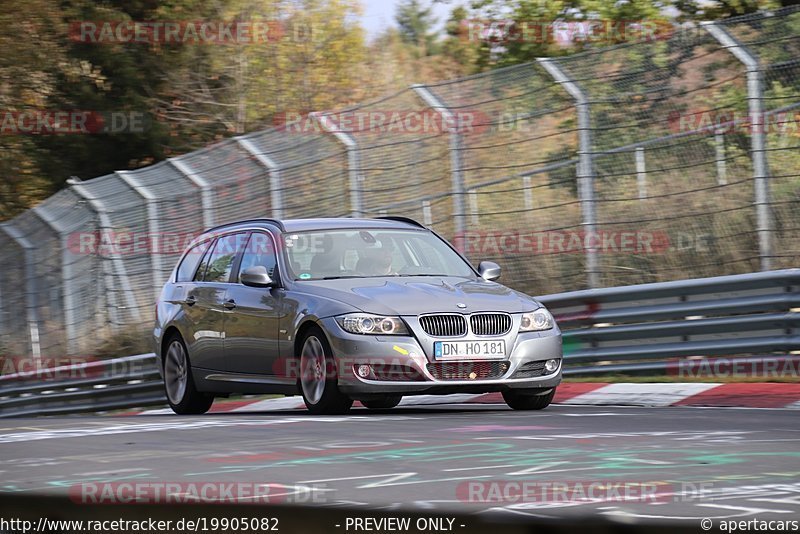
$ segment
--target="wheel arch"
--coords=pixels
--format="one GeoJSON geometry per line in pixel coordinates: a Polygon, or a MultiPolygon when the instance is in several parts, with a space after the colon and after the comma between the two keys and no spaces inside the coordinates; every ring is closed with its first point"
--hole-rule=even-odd
{"type": "MultiPolygon", "coordinates": [[[[298,369],[299,367],[299,359],[302,348],[302,344],[304,337],[309,330],[316,327],[322,334],[329,348],[333,351],[333,345],[328,332],[317,317],[307,316],[298,326],[294,340],[293,351],[292,357],[298,360],[298,369]]],[[[332,362],[336,376],[340,376],[339,361],[332,353],[332,362]]]]}
{"type": "Polygon", "coordinates": [[[320,324],[318,320],[314,317],[307,317],[298,326],[294,339],[293,354],[291,355],[295,358],[298,358],[302,347],[303,340],[307,332],[315,327],[322,331],[330,347],[330,340],[324,328],[320,324]]]}

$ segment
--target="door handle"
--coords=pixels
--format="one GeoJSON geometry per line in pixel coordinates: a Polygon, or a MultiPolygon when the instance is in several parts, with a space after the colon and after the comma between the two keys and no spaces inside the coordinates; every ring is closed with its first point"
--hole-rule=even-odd
{"type": "Polygon", "coordinates": [[[196,297],[189,295],[183,302],[189,306],[193,306],[197,301],[196,297]]]}
{"type": "Polygon", "coordinates": [[[232,299],[223,302],[223,307],[226,309],[230,310],[235,308],[236,304],[234,300],[232,299]]]}

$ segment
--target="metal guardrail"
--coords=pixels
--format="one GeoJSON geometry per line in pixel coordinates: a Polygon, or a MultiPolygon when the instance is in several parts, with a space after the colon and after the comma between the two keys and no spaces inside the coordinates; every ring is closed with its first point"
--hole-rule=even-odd
{"type": "Polygon", "coordinates": [[[676,359],[695,356],[721,356],[760,355],[759,359],[771,359],[800,350],[800,268],[747,274],[580,291],[544,296],[540,299],[554,314],[564,334],[565,360],[569,365],[565,369],[565,375],[576,376],[616,372],[635,373],[669,370],[676,359]],[[571,364],[592,364],[576,366],[571,364]]]}
{"type": "Polygon", "coordinates": [[[104,411],[166,404],[163,383],[157,368],[155,355],[151,353],[108,360],[102,360],[0,376],[0,417],[47,415],[104,411]]]}
{"type": "MultiPolygon", "coordinates": [[[[663,373],[676,368],[681,359],[696,356],[742,356],[738,361],[750,364],[760,362],[781,362],[800,352],[800,268],[747,274],[571,292],[538,297],[553,313],[564,334],[565,376],[586,376],[614,373],[648,375],[663,373]]],[[[166,404],[154,354],[139,355],[43,370],[44,374],[28,373],[0,376],[0,417],[103,411],[166,404]]]]}

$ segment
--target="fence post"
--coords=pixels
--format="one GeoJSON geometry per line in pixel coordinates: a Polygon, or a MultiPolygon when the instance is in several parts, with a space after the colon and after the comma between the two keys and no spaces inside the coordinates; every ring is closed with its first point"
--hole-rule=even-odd
{"type": "Polygon", "coordinates": [[[63,291],[63,303],[64,323],[67,345],[67,354],[72,355],[78,353],[78,334],[76,321],[74,317],[75,305],[75,292],[73,284],[75,274],[70,260],[69,237],[66,230],[58,218],[48,213],[43,204],[32,208],[32,213],[53,230],[58,235],[61,249],[61,272],[63,291]]]}
{"type": "MultiPolygon", "coordinates": [[[[592,138],[590,112],[590,104],[584,91],[573,81],[568,77],[556,62],[548,58],[538,58],[537,61],[565,90],[574,100],[576,105],[579,145],[578,151],[579,159],[577,176],[578,180],[578,192],[583,218],[582,226],[586,235],[592,236],[596,235],[596,220],[594,192],[594,175],[592,138]]],[[[597,256],[597,239],[585,239],[589,243],[586,249],[586,263],[587,281],[589,288],[595,288],[599,286],[599,276],[597,256]]]]}
{"type": "Polygon", "coordinates": [[[38,294],[38,284],[36,279],[34,266],[36,262],[33,254],[36,247],[24,236],[20,230],[12,225],[12,223],[7,222],[0,225],[0,228],[23,249],[25,272],[25,299],[26,317],[28,326],[31,354],[38,368],[41,361],[41,348],[39,330],[39,321],[36,297],[38,294]]]}
{"type": "MultiPolygon", "coordinates": [[[[104,288],[107,300],[116,294],[118,288],[114,282],[114,275],[116,275],[128,307],[134,315],[133,319],[141,322],[141,316],[134,291],[132,287],[123,261],[118,252],[114,251],[112,246],[111,252],[107,255],[114,270],[109,270],[107,262],[103,260],[104,277],[105,281],[104,288]]],[[[75,193],[86,200],[92,209],[97,215],[99,224],[100,244],[99,257],[103,246],[103,242],[108,239],[108,234],[113,228],[105,205],[102,200],[93,196],[77,179],[71,178],[66,181],[75,193]]],[[[123,324],[119,319],[119,305],[113,304],[108,300],[109,318],[113,317],[117,325],[123,324]]]]}
{"type": "Polygon", "coordinates": [[[463,239],[465,228],[466,209],[465,204],[465,183],[463,173],[463,148],[462,137],[458,129],[458,124],[452,111],[425,86],[420,84],[411,85],[412,90],[431,108],[441,115],[443,125],[451,125],[447,128],[449,137],[449,146],[452,182],[451,189],[453,200],[454,237],[453,244],[461,253],[465,250],[463,239]]]}
{"type": "Polygon", "coordinates": [[[308,115],[318,123],[323,130],[334,135],[345,147],[347,151],[349,180],[348,185],[350,191],[351,217],[357,218],[362,216],[363,212],[361,193],[360,155],[357,142],[353,136],[334,125],[326,114],[319,112],[313,112],[308,115]]]}
{"type": "Polygon", "coordinates": [[[533,210],[533,200],[531,176],[529,175],[524,175],[522,178],[523,192],[524,204],[524,208],[527,216],[529,216],[531,211],[533,210]]]}
{"type": "Polygon", "coordinates": [[[272,209],[272,217],[278,219],[283,218],[283,195],[280,171],[280,166],[271,158],[258,149],[247,136],[239,136],[234,138],[236,142],[260,164],[267,169],[269,177],[270,202],[272,209]]]}
{"type": "Polygon", "coordinates": [[[718,181],[718,185],[727,185],[726,151],[723,133],[721,130],[716,130],[714,135],[715,139],[715,154],[717,174],[718,181]]]}
{"type": "Polygon", "coordinates": [[[468,195],[470,216],[470,221],[472,225],[477,226],[479,225],[479,206],[477,192],[474,190],[468,190],[467,195],[468,195]]]}
{"type": "Polygon", "coordinates": [[[203,224],[206,230],[214,226],[213,199],[213,194],[212,185],[204,178],[197,174],[184,162],[177,158],[168,158],[167,160],[173,167],[196,185],[201,191],[201,205],[203,220],[203,224]]]}
{"type": "Polygon", "coordinates": [[[430,201],[424,199],[422,202],[423,224],[429,228],[432,224],[432,214],[431,210],[430,201]]]}
{"type": "Polygon", "coordinates": [[[121,180],[138,194],[146,202],[147,214],[148,232],[150,235],[148,242],[151,264],[154,296],[156,301],[159,296],[165,280],[162,279],[163,267],[161,246],[162,240],[157,202],[158,200],[156,196],[138,181],[138,179],[127,171],[116,171],[115,173],[121,180]]]}
{"type": "Polygon", "coordinates": [[[714,22],[703,22],[702,26],[725,48],[746,67],[749,118],[751,126],[751,154],[753,165],[754,191],[759,246],[760,270],[770,270],[772,265],[772,218],[770,210],[770,192],[769,175],[767,165],[765,127],[765,119],[763,111],[763,88],[761,68],[758,57],[729,33],[726,29],[714,22]]]}
{"type": "Polygon", "coordinates": [[[639,200],[645,200],[647,197],[647,187],[646,164],[644,147],[636,147],[635,152],[635,159],[639,200]]]}

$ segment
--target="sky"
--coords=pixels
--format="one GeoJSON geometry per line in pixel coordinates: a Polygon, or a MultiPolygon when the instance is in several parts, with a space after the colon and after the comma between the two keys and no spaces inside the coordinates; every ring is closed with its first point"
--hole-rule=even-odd
{"type": "MultiPolygon", "coordinates": [[[[395,27],[396,25],[394,20],[396,7],[400,0],[360,0],[363,6],[364,13],[361,18],[362,24],[367,32],[368,38],[372,38],[376,36],[388,27],[395,27]]],[[[429,5],[433,4],[433,10],[437,21],[436,30],[442,29],[452,9],[452,8],[463,3],[456,0],[452,0],[447,4],[440,3],[432,4],[433,2],[422,0],[429,5]]]]}

